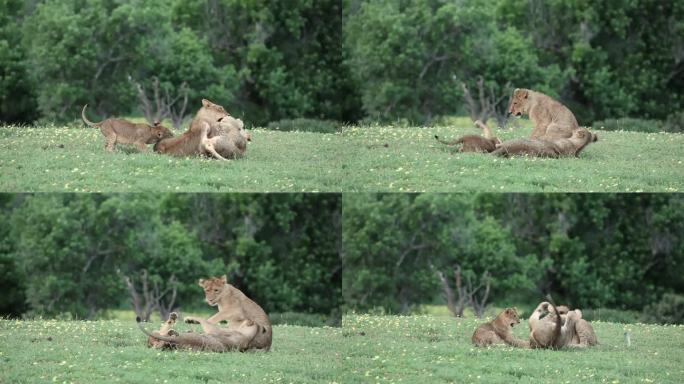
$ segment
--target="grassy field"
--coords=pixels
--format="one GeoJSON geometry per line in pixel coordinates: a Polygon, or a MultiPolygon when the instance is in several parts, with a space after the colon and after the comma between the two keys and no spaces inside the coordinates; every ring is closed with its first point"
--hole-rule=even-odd
{"type": "MultiPolygon", "coordinates": [[[[315,328],[281,325],[274,327],[273,347],[269,353],[235,353],[217,354],[202,352],[178,351],[159,351],[145,347],[146,338],[132,321],[22,321],[0,320],[0,383],[37,383],[46,382],[69,383],[227,383],[334,383],[347,374],[341,366],[341,342],[345,341],[342,329],[325,327],[315,328]]],[[[190,329],[189,325],[179,324],[177,330],[190,329]]],[[[158,328],[158,323],[148,324],[147,328],[158,328]]]]}
{"type": "MultiPolygon", "coordinates": [[[[343,345],[343,354],[347,372],[364,379],[359,381],[375,383],[610,383],[684,383],[684,326],[630,325],[597,322],[593,323],[601,345],[588,350],[525,350],[502,346],[486,348],[474,348],[469,340],[480,321],[473,319],[456,319],[451,317],[426,315],[400,316],[347,315],[343,319],[346,341],[343,345]],[[631,347],[626,345],[623,334],[627,330],[631,336],[631,347]]],[[[517,337],[527,339],[528,325],[524,321],[514,330],[517,337]]]]}
{"type": "MultiPolygon", "coordinates": [[[[346,128],[342,138],[345,164],[344,191],[376,191],[399,192],[413,191],[442,192],[465,191],[500,192],[627,192],[648,191],[671,192],[684,191],[684,134],[593,131],[599,135],[599,141],[590,145],[578,158],[551,159],[523,158],[503,159],[484,154],[458,153],[452,148],[436,142],[434,135],[450,140],[465,134],[479,134],[468,118],[451,119],[448,125],[428,128],[379,126],[346,128]]],[[[522,120],[522,128],[497,132],[497,136],[503,140],[529,137],[531,126],[528,120],[522,120]]]]}
{"type": "MultiPolygon", "coordinates": [[[[113,154],[104,152],[104,139],[98,130],[81,127],[46,127],[40,128],[0,127],[0,190],[6,192],[155,192],[232,192],[399,192],[416,191],[439,192],[533,192],[550,191],[579,192],[684,192],[684,134],[618,132],[596,131],[601,139],[587,148],[580,158],[552,159],[523,158],[503,159],[483,154],[460,154],[434,140],[434,134],[448,139],[477,132],[466,118],[454,118],[442,126],[428,128],[379,126],[345,127],[341,133],[331,134],[300,132],[283,132],[261,129],[251,130],[253,140],[244,159],[226,163],[198,158],[175,158],[151,153],[141,154],[134,149],[123,147],[113,154]]],[[[527,137],[530,131],[529,122],[523,120],[523,128],[499,132],[498,136],[504,139],[527,137]]]]}
{"type": "Polygon", "coordinates": [[[256,129],[250,131],[252,139],[245,158],[228,162],[196,158],[177,158],[151,153],[138,153],[134,148],[123,146],[113,154],[104,152],[104,138],[98,129],[79,127],[46,127],[40,128],[0,127],[0,191],[7,192],[231,192],[288,192],[339,191],[341,182],[340,157],[337,151],[339,135],[296,132],[283,132],[256,129]]]}

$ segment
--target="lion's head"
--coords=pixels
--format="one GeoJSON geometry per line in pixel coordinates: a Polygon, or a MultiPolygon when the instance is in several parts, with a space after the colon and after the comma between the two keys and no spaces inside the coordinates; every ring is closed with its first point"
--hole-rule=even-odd
{"type": "Polygon", "coordinates": [[[512,327],[515,325],[520,323],[519,315],[517,309],[515,308],[506,308],[501,314],[505,320],[506,324],[511,326],[512,327]]]}
{"type": "Polygon", "coordinates": [[[226,275],[219,277],[214,277],[206,279],[199,279],[199,285],[204,289],[205,295],[205,299],[208,304],[212,306],[218,305],[218,303],[226,287],[227,281],[226,275]]]}
{"type": "Polygon", "coordinates": [[[148,140],[145,144],[155,144],[161,140],[168,138],[170,138],[174,136],[172,132],[158,121],[153,124],[152,131],[153,135],[148,140]]]}
{"type": "Polygon", "coordinates": [[[230,116],[230,114],[220,105],[214,103],[206,99],[202,99],[202,107],[197,113],[195,117],[208,122],[213,122],[218,121],[221,117],[230,116]]]}
{"type": "Polygon", "coordinates": [[[508,111],[508,116],[520,117],[524,114],[528,112],[528,108],[529,90],[525,89],[516,89],[513,93],[509,104],[508,111]]]}

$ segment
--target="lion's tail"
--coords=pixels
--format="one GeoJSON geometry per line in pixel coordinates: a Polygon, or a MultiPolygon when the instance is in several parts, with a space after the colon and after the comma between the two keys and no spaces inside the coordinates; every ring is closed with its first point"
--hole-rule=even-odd
{"type": "Polygon", "coordinates": [[[435,139],[439,142],[446,145],[451,146],[459,144],[463,143],[462,142],[462,138],[459,138],[455,140],[448,142],[450,141],[441,140],[438,135],[434,135],[435,139]]]}
{"type": "Polygon", "coordinates": [[[82,118],[85,123],[89,126],[95,128],[99,128],[102,123],[103,122],[95,123],[94,123],[88,120],[85,115],[85,111],[88,105],[89,104],[85,104],[82,110],[82,118]]]}

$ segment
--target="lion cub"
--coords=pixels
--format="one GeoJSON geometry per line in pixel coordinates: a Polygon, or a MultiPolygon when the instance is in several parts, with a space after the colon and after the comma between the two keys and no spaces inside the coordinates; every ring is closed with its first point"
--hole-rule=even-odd
{"type": "Polygon", "coordinates": [[[148,335],[148,346],[156,348],[180,348],[218,352],[223,352],[235,350],[244,351],[257,350],[268,351],[272,343],[272,327],[267,315],[260,306],[246,296],[238,289],[228,283],[225,276],[199,280],[199,285],[204,289],[206,302],[212,306],[218,306],[218,313],[205,320],[200,318],[189,316],[185,318],[185,323],[197,323],[201,325],[204,333],[184,333],[178,334],[171,330],[171,326],[175,323],[177,315],[173,312],[168,321],[163,324],[159,332],[150,333],[143,328],[139,316],[136,320],[142,332],[148,335]],[[222,321],[228,321],[228,328],[222,328],[216,324],[222,321]]]}
{"type": "Polygon", "coordinates": [[[554,305],[548,302],[542,302],[537,307],[528,320],[530,331],[530,348],[559,348],[571,345],[575,325],[581,317],[581,311],[569,311],[566,316],[561,316],[560,313],[554,305]],[[553,313],[549,310],[553,308],[553,313]]]}
{"type": "Polygon", "coordinates": [[[247,142],[251,140],[251,136],[244,128],[244,123],[239,119],[233,118],[232,116],[220,117],[213,128],[207,122],[202,122],[202,128],[200,138],[200,145],[199,150],[201,154],[223,160],[239,158],[243,156],[247,148],[247,142]],[[211,131],[215,132],[214,137],[207,137],[211,131]]]}
{"type": "Polygon", "coordinates": [[[524,348],[529,348],[529,343],[514,337],[512,333],[512,327],[520,322],[517,310],[514,308],[506,308],[493,320],[487,323],[480,325],[475,331],[472,337],[473,344],[477,346],[487,346],[495,344],[507,344],[515,347],[524,348]]]}
{"type": "Polygon", "coordinates": [[[163,139],[173,137],[172,132],[157,121],[153,127],[147,124],[133,123],[126,120],[110,118],[98,123],[94,123],[88,120],[85,115],[87,104],[83,107],[82,114],[82,119],[89,127],[99,128],[106,139],[105,149],[110,152],[113,152],[116,144],[134,144],[140,151],[147,152],[147,144],[155,144],[163,139]]]}
{"type": "MultiPolygon", "coordinates": [[[[582,318],[580,318],[575,323],[571,341],[570,340],[569,346],[582,348],[587,347],[599,345],[595,331],[589,322],[582,318]]],[[[557,308],[560,315],[565,319],[570,311],[567,306],[558,306],[557,308]]],[[[577,312],[581,310],[577,309],[574,311],[577,312]]]]}
{"type": "Polygon", "coordinates": [[[583,128],[579,128],[573,132],[569,138],[545,139],[520,139],[508,140],[497,146],[496,150],[491,153],[494,155],[508,157],[514,155],[523,155],[537,157],[546,157],[555,158],[571,156],[577,157],[583,149],[592,142],[597,140],[595,135],[583,128]]]}
{"type": "Polygon", "coordinates": [[[460,152],[473,152],[488,153],[496,150],[497,144],[501,144],[501,140],[493,136],[489,127],[479,120],[476,120],[474,125],[482,129],[485,137],[477,135],[466,135],[450,142],[439,139],[439,136],[435,135],[435,139],[441,143],[450,146],[461,144],[460,152]]]}
{"type": "Polygon", "coordinates": [[[511,98],[508,109],[508,116],[522,117],[526,113],[534,124],[534,128],[531,135],[531,139],[543,138],[546,139],[569,138],[575,130],[579,129],[578,123],[573,113],[564,105],[545,94],[527,89],[515,89],[511,98]]]}

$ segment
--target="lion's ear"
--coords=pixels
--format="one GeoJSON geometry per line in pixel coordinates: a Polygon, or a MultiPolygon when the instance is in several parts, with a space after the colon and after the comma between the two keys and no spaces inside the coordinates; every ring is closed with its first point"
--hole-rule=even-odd
{"type": "Polygon", "coordinates": [[[202,104],[204,107],[208,107],[212,105],[212,104],[209,100],[205,99],[202,99],[202,104]]]}
{"type": "Polygon", "coordinates": [[[198,285],[203,287],[204,285],[205,280],[203,279],[199,279],[198,284],[198,285]]]}
{"type": "Polygon", "coordinates": [[[220,279],[225,285],[227,282],[227,277],[224,273],[224,275],[220,277],[220,279]]]}
{"type": "Polygon", "coordinates": [[[527,99],[529,94],[529,91],[530,90],[517,88],[514,92],[514,96],[521,98],[527,99]]]}

